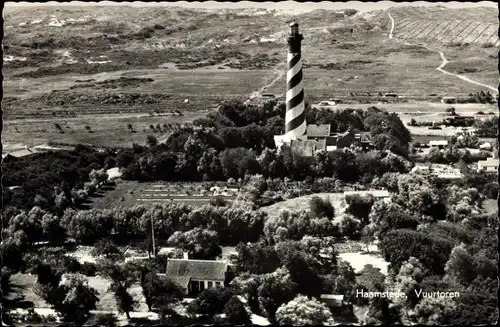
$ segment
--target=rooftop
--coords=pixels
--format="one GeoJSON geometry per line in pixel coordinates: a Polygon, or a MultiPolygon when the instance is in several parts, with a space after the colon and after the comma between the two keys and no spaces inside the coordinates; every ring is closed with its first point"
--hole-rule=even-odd
{"type": "Polygon", "coordinates": [[[204,260],[179,259],[169,259],[167,263],[166,275],[170,278],[184,284],[189,278],[204,280],[225,280],[228,265],[226,261],[204,260]]]}
{"type": "Polygon", "coordinates": [[[500,162],[499,159],[490,158],[486,158],[488,159],[484,161],[478,161],[478,165],[484,167],[498,167],[500,162]]]}
{"type": "Polygon", "coordinates": [[[338,301],[342,301],[344,297],[344,295],[338,294],[340,295],[334,294],[321,294],[320,297],[322,299],[333,299],[338,301]]]}
{"type": "Polygon", "coordinates": [[[330,124],[317,124],[319,125],[309,124],[311,125],[307,125],[307,136],[310,137],[321,137],[330,136],[331,128],[330,124]]]}
{"type": "Polygon", "coordinates": [[[446,140],[433,140],[429,141],[429,143],[430,146],[437,145],[447,145],[448,143],[448,141],[446,140]]]}

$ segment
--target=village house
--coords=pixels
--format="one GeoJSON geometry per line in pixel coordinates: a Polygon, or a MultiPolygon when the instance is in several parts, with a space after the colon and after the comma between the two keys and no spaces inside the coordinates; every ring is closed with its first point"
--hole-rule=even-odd
{"type": "Polygon", "coordinates": [[[344,304],[344,295],[340,294],[321,294],[320,296],[320,300],[329,306],[334,308],[337,307],[342,307],[344,304]]]}
{"type": "Polygon", "coordinates": [[[206,260],[196,260],[184,258],[185,259],[168,259],[166,272],[165,276],[181,287],[186,295],[195,296],[205,289],[223,287],[224,288],[229,265],[226,261],[206,260]]]}
{"type": "Polygon", "coordinates": [[[487,160],[482,161],[478,161],[478,167],[477,172],[496,173],[498,171],[499,161],[499,159],[489,158],[485,159],[487,160]]]}
{"type": "Polygon", "coordinates": [[[314,156],[315,153],[321,151],[326,151],[330,152],[339,149],[348,148],[353,145],[357,146],[361,146],[365,149],[369,148],[372,143],[368,140],[363,140],[361,134],[355,133],[351,130],[349,130],[343,133],[332,133],[330,124],[312,124],[307,126],[306,133],[306,139],[302,140],[299,139],[290,141],[290,147],[295,151],[305,156],[314,156]]]}

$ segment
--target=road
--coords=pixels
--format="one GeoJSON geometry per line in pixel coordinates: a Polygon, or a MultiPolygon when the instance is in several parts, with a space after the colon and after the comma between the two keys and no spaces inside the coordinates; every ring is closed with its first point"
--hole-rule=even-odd
{"type": "MultiPolygon", "coordinates": [[[[444,68],[448,62],[448,61],[444,55],[444,53],[438,50],[429,47],[425,45],[412,44],[412,43],[402,40],[403,44],[414,46],[420,46],[434,52],[437,52],[440,56],[442,61],[440,65],[435,69],[442,73],[451,76],[458,78],[466,82],[487,88],[495,93],[498,93],[498,89],[492,86],[488,85],[478,82],[474,81],[467,77],[462,75],[452,73],[448,71],[444,70],[444,68]]],[[[393,18],[389,12],[387,12],[388,16],[391,21],[391,27],[389,35],[389,39],[393,39],[393,33],[395,26],[395,22],[393,18]]]]}

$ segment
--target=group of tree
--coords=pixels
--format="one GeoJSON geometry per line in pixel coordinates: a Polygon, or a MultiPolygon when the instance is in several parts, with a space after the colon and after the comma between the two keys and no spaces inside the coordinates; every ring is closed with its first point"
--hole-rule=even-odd
{"type": "MultiPolygon", "coordinates": [[[[242,178],[246,175],[260,173],[267,177],[282,177],[289,176],[297,181],[308,176],[330,177],[335,173],[350,180],[358,180],[363,177],[364,169],[371,163],[386,157],[388,150],[403,157],[398,160],[403,162],[408,153],[408,143],[411,139],[408,131],[397,115],[372,107],[365,111],[352,109],[337,111],[310,108],[307,112],[307,123],[330,124],[333,130],[342,133],[349,129],[359,132],[369,133],[376,151],[363,158],[362,151],[351,153],[339,151],[328,154],[320,154],[316,160],[325,161],[320,168],[312,169],[314,159],[301,156],[288,148],[278,153],[274,149],[275,145],[273,136],[282,133],[285,105],[272,100],[261,105],[249,105],[234,101],[223,103],[216,112],[194,121],[194,127],[186,127],[176,131],[161,145],[154,141],[152,136],[148,138],[149,147],[137,146],[120,152],[117,159],[118,164],[124,171],[123,178],[137,180],[226,180],[230,178],[242,178]],[[344,167],[346,162],[352,162],[345,156],[356,157],[362,166],[344,167]]],[[[383,165],[377,169],[392,169],[383,165]]]]}
{"type": "Polygon", "coordinates": [[[495,265],[497,240],[495,235],[498,222],[495,215],[485,214],[482,208],[483,195],[474,188],[465,188],[440,182],[436,179],[418,175],[411,176],[399,176],[394,174],[385,177],[384,183],[395,193],[390,202],[376,201],[369,212],[369,223],[362,232],[379,240],[379,249],[382,255],[389,263],[389,274],[384,286],[379,283],[377,287],[394,291],[399,290],[408,295],[405,300],[392,302],[384,300],[371,300],[369,306],[368,323],[406,323],[465,324],[490,323],[496,319],[494,307],[494,298],[498,284],[494,277],[496,273],[495,265]],[[454,298],[426,298],[417,296],[418,290],[429,292],[459,292],[461,296],[454,298]]]}
{"type": "Polygon", "coordinates": [[[498,123],[498,116],[494,116],[489,118],[484,119],[476,120],[474,124],[475,134],[479,137],[491,137],[489,138],[497,137],[498,123]]]}
{"type": "Polygon", "coordinates": [[[100,171],[104,168],[113,168],[115,153],[109,150],[101,152],[80,145],[71,151],[53,151],[41,153],[37,153],[19,158],[8,156],[2,160],[3,196],[4,213],[10,209],[22,209],[29,210],[34,206],[39,206],[43,209],[56,213],[73,204],[76,190],[90,190],[102,182],[102,174],[97,172],[95,176],[90,176],[91,170],[100,171]],[[94,183],[92,177],[97,180],[94,183]]]}
{"type": "Polygon", "coordinates": [[[96,244],[99,240],[111,238],[120,243],[126,243],[133,239],[140,240],[151,238],[151,224],[153,223],[156,238],[166,244],[171,244],[183,249],[194,257],[205,258],[214,258],[220,254],[220,245],[237,245],[240,241],[249,242],[257,241],[263,233],[265,213],[242,206],[240,207],[220,206],[208,204],[198,208],[176,203],[170,203],[151,206],[139,205],[132,207],[115,207],[111,209],[105,209],[75,210],[69,207],[61,217],[36,206],[27,212],[23,211],[4,221],[3,231],[5,243],[1,245],[5,251],[20,251],[34,246],[36,242],[47,241],[54,245],[61,245],[70,237],[80,244],[96,244]]]}

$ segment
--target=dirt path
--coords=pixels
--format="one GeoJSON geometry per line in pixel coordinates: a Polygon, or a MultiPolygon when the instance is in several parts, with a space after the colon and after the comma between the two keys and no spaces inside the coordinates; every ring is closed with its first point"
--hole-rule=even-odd
{"type": "MultiPolygon", "coordinates": [[[[442,61],[440,65],[435,69],[440,72],[447,75],[455,77],[469,83],[484,87],[498,94],[498,89],[492,86],[488,85],[478,82],[474,81],[467,77],[462,75],[452,73],[448,71],[444,70],[444,68],[448,62],[448,61],[444,55],[444,53],[438,50],[429,47],[425,45],[421,45],[413,44],[409,42],[402,40],[397,40],[402,42],[406,45],[416,46],[420,46],[428,50],[439,53],[442,61]]],[[[389,39],[393,39],[393,33],[395,25],[395,21],[388,11],[387,13],[391,21],[391,29],[389,35],[389,39]]]]}
{"type": "MultiPolygon", "coordinates": [[[[273,74],[277,76],[270,82],[258,90],[255,91],[250,94],[249,99],[250,100],[259,97],[261,97],[263,93],[281,79],[286,73],[286,72],[285,68],[283,64],[279,64],[274,68],[273,73],[273,74]]],[[[284,93],[282,94],[275,94],[276,97],[280,97],[284,95],[284,93]]]]}
{"type": "Polygon", "coordinates": [[[395,25],[394,19],[393,18],[388,11],[388,15],[391,21],[391,27],[388,38],[391,39],[393,38],[393,33],[395,25]]]}

